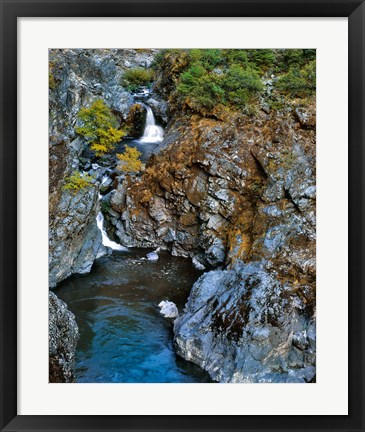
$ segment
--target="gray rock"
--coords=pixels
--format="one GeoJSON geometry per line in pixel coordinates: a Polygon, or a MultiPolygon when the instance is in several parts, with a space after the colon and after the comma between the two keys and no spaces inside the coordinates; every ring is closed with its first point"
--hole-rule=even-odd
{"type": "Polygon", "coordinates": [[[72,274],[77,273],[83,274],[89,272],[96,257],[102,256],[105,250],[102,245],[102,236],[96,224],[96,216],[98,212],[98,189],[95,185],[77,192],[63,191],[56,208],[53,213],[50,219],[49,250],[49,283],[50,287],[54,287],[61,281],[72,274]]]}
{"type": "Polygon", "coordinates": [[[315,376],[315,369],[313,353],[315,353],[315,337],[312,331],[313,345],[310,349],[305,342],[305,330],[309,324],[304,311],[296,307],[294,299],[287,295],[280,281],[266,271],[261,263],[243,264],[239,262],[230,270],[215,270],[204,274],[194,285],[183,314],[175,321],[174,329],[176,346],[178,354],[208,371],[212,379],[222,382],[308,382],[315,376]]]}
{"type": "Polygon", "coordinates": [[[157,95],[154,94],[152,98],[151,96],[147,101],[147,104],[151,107],[155,115],[165,123],[167,123],[169,118],[168,110],[168,106],[167,102],[157,95]]]}
{"type": "Polygon", "coordinates": [[[202,270],[202,271],[206,269],[206,268],[197,257],[194,256],[192,259],[192,262],[194,266],[197,270],[202,270]]]}
{"type": "Polygon", "coordinates": [[[56,296],[53,292],[49,292],[49,383],[70,383],[75,381],[74,366],[75,368],[75,353],[77,342],[79,337],[79,333],[74,314],[67,309],[67,305],[56,296]]]}
{"type": "Polygon", "coordinates": [[[175,319],[178,315],[178,311],[177,307],[174,302],[168,301],[161,301],[158,306],[160,309],[160,314],[165,318],[175,319]]]}
{"type": "Polygon", "coordinates": [[[150,252],[149,254],[148,252],[146,256],[149,261],[158,261],[159,259],[159,255],[155,252],[150,252]]]}
{"type": "Polygon", "coordinates": [[[225,249],[225,247],[222,240],[216,237],[213,241],[212,245],[207,249],[206,254],[206,258],[210,265],[215,266],[224,262],[226,254],[225,249]]]}
{"type": "Polygon", "coordinates": [[[148,209],[149,214],[156,222],[161,223],[171,220],[169,213],[166,209],[165,200],[160,197],[156,196],[154,197],[153,197],[149,204],[149,211],[148,209]]]}

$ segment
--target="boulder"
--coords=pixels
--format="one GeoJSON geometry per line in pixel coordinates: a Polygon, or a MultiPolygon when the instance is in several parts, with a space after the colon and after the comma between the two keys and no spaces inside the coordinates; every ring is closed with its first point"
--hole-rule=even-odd
{"type": "Polygon", "coordinates": [[[161,301],[158,306],[160,309],[160,313],[164,318],[168,318],[173,319],[177,318],[178,314],[178,310],[176,305],[175,304],[175,303],[168,301],[161,301]]]}
{"type": "Polygon", "coordinates": [[[175,322],[174,329],[176,346],[178,354],[208,371],[212,379],[221,382],[310,382],[315,375],[315,319],[312,315],[311,308],[291,286],[282,282],[265,269],[264,263],[245,264],[238,262],[229,270],[214,270],[203,275],[194,285],[184,312],[175,322]],[[307,329],[311,329],[311,340],[308,336],[307,329]]]}
{"type": "Polygon", "coordinates": [[[148,252],[146,256],[149,261],[158,261],[159,259],[159,255],[155,252],[150,252],[149,254],[148,252]]]}
{"type": "Polygon", "coordinates": [[[75,382],[75,353],[77,342],[79,338],[79,331],[74,314],[67,309],[67,305],[56,296],[53,292],[49,292],[49,383],[68,383],[75,382]]]}

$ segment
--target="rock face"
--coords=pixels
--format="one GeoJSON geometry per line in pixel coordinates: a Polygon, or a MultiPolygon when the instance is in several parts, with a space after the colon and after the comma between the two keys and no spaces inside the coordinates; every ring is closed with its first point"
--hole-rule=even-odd
{"type": "Polygon", "coordinates": [[[293,229],[298,220],[306,233],[301,236],[304,240],[307,234],[313,233],[315,193],[315,157],[314,130],[303,129],[291,114],[282,116],[264,115],[249,122],[247,118],[237,116],[223,121],[192,116],[178,120],[169,126],[164,142],[171,139],[171,143],[150,161],[142,177],[119,184],[111,199],[111,208],[114,213],[110,219],[122,243],[129,246],[160,247],[170,250],[175,255],[195,257],[202,265],[215,267],[239,257],[245,260],[253,256],[260,243],[254,241],[265,234],[265,251],[271,255],[266,246],[274,250],[280,245],[280,236],[293,229]],[[292,222],[292,227],[287,223],[288,217],[292,222]]]}
{"type": "Polygon", "coordinates": [[[97,213],[98,203],[98,186],[93,186],[77,193],[69,192],[63,193],[58,205],[58,210],[50,222],[49,257],[49,283],[51,287],[55,287],[58,282],[75,273],[83,274],[89,272],[95,259],[105,254],[105,249],[102,245],[102,236],[96,224],[95,217],[97,213]]]}
{"type": "Polygon", "coordinates": [[[219,270],[211,271],[202,276],[192,289],[184,314],[175,321],[175,340],[178,354],[206,369],[212,378],[220,382],[309,382],[315,376],[315,349],[316,345],[315,318],[309,313],[303,300],[297,295],[295,287],[290,282],[280,281],[274,273],[267,270],[263,262],[246,264],[238,262],[229,270],[219,270]]]}
{"type": "Polygon", "coordinates": [[[124,71],[131,67],[148,66],[153,60],[153,51],[123,50],[50,50],[50,76],[52,80],[49,98],[50,105],[49,126],[50,139],[49,148],[49,214],[50,218],[49,275],[49,283],[52,288],[59,282],[73,273],[85,273],[89,271],[95,259],[106,252],[101,245],[102,238],[96,224],[96,217],[99,210],[97,202],[98,194],[98,185],[71,193],[63,188],[65,178],[80,169],[80,157],[85,148],[85,143],[75,135],[74,129],[77,121],[77,113],[83,106],[87,106],[97,99],[103,99],[121,121],[126,119],[133,101],[132,95],[121,86],[121,79],[124,71]]]}
{"type": "Polygon", "coordinates": [[[75,136],[74,131],[78,111],[82,106],[86,106],[97,99],[103,99],[110,108],[121,118],[126,119],[130,107],[133,103],[132,95],[121,85],[123,73],[130,68],[149,66],[153,60],[155,50],[140,51],[136,50],[120,50],[116,49],[108,50],[97,49],[93,50],[62,49],[58,50],[50,50],[49,54],[50,68],[50,74],[53,83],[50,95],[50,135],[52,144],[68,140],[75,136]]]}
{"type": "Polygon", "coordinates": [[[75,381],[74,373],[75,353],[76,346],[79,335],[78,327],[76,323],[74,315],[68,310],[66,304],[57,297],[53,292],[49,292],[49,383],[70,383],[75,381]]]}
{"type": "MultiPolygon", "coordinates": [[[[311,382],[315,379],[316,265],[315,259],[316,239],[315,131],[316,123],[314,103],[276,111],[267,106],[264,97],[257,105],[258,112],[251,116],[219,106],[209,110],[193,111],[187,100],[182,107],[175,93],[177,76],[187,59],[181,56],[161,72],[148,102],[162,122],[168,121],[163,141],[140,175],[113,176],[102,202],[106,224],[122,245],[165,249],[178,256],[190,257],[196,267],[209,270],[195,283],[183,314],[175,322],[174,330],[177,353],[206,369],[213,379],[222,382],[311,382]]],[[[71,273],[89,271],[94,259],[102,253],[101,238],[95,228],[98,188],[96,184],[79,194],[72,195],[62,189],[62,179],[79,166],[79,158],[84,146],[73,134],[76,115],[80,107],[98,98],[103,98],[122,121],[126,121],[132,98],[119,84],[124,69],[152,62],[153,53],[132,50],[55,51],[51,71],[57,84],[50,97],[50,223],[51,231],[50,264],[51,287],[71,273]]],[[[141,128],[142,110],[135,108],[128,120],[138,135],[141,128]]]]}
{"type": "Polygon", "coordinates": [[[315,199],[315,110],[310,107],[284,113],[262,111],[254,117],[217,112],[208,118],[196,114],[176,116],[169,124],[160,151],[149,163],[141,177],[121,182],[111,198],[110,220],[123,244],[146,247],[161,247],[176,255],[191,257],[196,265],[224,269],[209,271],[195,284],[184,312],[174,325],[177,353],[207,370],[213,379],[223,382],[310,382],[315,376],[315,285],[316,276],[315,255],[316,234],[315,199]]]}
{"type": "MultiPolygon", "coordinates": [[[[54,287],[61,281],[72,274],[89,272],[95,259],[107,253],[102,244],[102,236],[96,224],[96,216],[99,211],[98,198],[100,182],[96,181],[89,187],[73,192],[64,189],[65,180],[74,171],[91,164],[88,160],[80,164],[80,157],[85,148],[85,143],[77,137],[74,131],[77,120],[77,114],[82,107],[87,106],[97,99],[103,99],[121,121],[126,120],[130,107],[133,103],[132,95],[121,86],[121,78],[125,70],[132,67],[149,66],[153,59],[153,50],[146,51],[128,50],[73,50],[64,49],[49,51],[50,68],[49,73],[49,138],[49,287],[54,287]]],[[[78,331],[74,316],[54,294],[50,292],[49,313],[49,335],[50,339],[49,364],[50,382],[74,382],[74,354],[78,335],[78,331]]]]}

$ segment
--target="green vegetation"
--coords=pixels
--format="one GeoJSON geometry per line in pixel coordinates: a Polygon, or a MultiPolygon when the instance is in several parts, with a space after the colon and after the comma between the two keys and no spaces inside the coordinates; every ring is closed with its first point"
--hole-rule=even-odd
{"type": "Polygon", "coordinates": [[[172,64],[181,65],[177,72],[177,97],[195,110],[210,110],[220,104],[232,109],[240,110],[249,113],[258,102],[259,96],[264,96],[265,86],[263,81],[272,77],[272,93],[268,99],[272,108],[285,106],[291,98],[301,98],[305,100],[315,92],[316,78],[316,51],[312,49],[291,49],[287,50],[253,49],[242,50],[236,49],[193,49],[189,50],[164,50],[159,53],[152,67],[156,68],[163,67],[166,59],[170,59],[165,65],[167,67],[172,64]],[[170,62],[171,58],[175,59],[175,63],[170,62]]]}
{"type": "Polygon", "coordinates": [[[154,78],[154,73],[153,69],[137,68],[131,69],[126,71],[123,76],[122,81],[122,85],[126,87],[130,91],[135,91],[138,87],[150,85],[154,78]]]}
{"type": "Polygon", "coordinates": [[[288,72],[280,77],[277,83],[278,90],[290,95],[292,97],[300,97],[305,98],[311,95],[315,92],[316,86],[316,62],[313,60],[308,63],[300,69],[296,66],[291,67],[288,72]]]}
{"type": "Polygon", "coordinates": [[[108,213],[111,208],[111,205],[109,201],[101,201],[101,202],[100,206],[103,213],[108,213]]]}
{"type": "Polygon", "coordinates": [[[137,149],[133,147],[125,146],[125,150],[124,153],[115,155],[121,162],[117,167],[118,170],[128,173],[134,173],[139,172],[142,168],[142,163],[139,158],[141,154],[137,149]]]}
{"type": "Polygon", "coordinates": [[[89,141],[90,147],[95,153],[98,156],[102,156],[114,148],[115,144],[119,142],[126,133],[125,131],[116,129],[118,125],[115,117],[111,111],[106,105],[103,100],[97,100],[88,108],[82,108],[78,114],[78,118],[82,125],[81,127],[78,127],[74,130],[80,135],[81,135],[89,141]]]}
{"type": "Polygon", "coordinates": [[[87,174],[82,174],[78,171],[74,171],[71,176],[65,179],[65,183],[63,187],[66,190],[70,190],[70,191],[75,193],[80,190],[84,189],[91,186],[92,185],[93,177],[87,174]]]}

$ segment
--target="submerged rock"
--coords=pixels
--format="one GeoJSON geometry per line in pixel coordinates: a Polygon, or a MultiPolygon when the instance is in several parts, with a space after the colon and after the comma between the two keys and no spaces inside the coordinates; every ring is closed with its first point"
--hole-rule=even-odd
{"type": "Polygon", "coordinates": [[[168,318],[175,319],[178,315],[178,310],[176,305],[175,304],[175,303],[168,301],[161,301],[158,306],[160,309],[160,313],[164,318],[168,318]]]}
{"type": "Polygon", "coordinates": [[[75,381],[74,369],[75,365],[75,353],[77,342],[79,337],[79,333],[74,314],[67,309],[67,305],[56,296],[53,292],[49,292],[49,383],[70,383],[75,381]]]}

